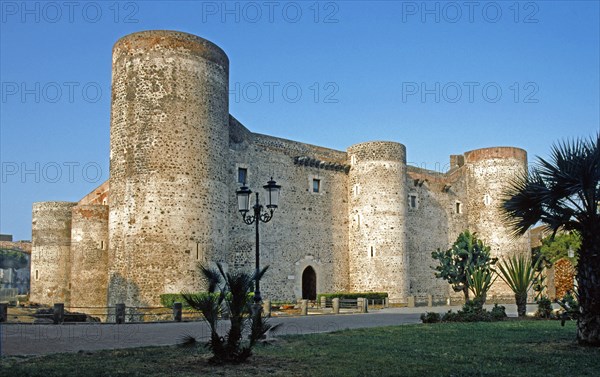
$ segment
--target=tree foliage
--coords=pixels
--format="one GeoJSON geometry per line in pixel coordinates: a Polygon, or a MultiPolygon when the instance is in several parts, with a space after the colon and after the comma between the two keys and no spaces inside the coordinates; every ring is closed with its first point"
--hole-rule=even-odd
{"type": "Polygon", "coordinates": [[[498,259],[490,257],[490,247],[485,245],[482,240],[478,239],[476,235],[471,233],[468,230],[461,233],[451,248],[445,251],[438,250],[432,253],[432,258],[439,262],[438,266],[432,267],[437,271],[434,276],[447,280],[455,292],[463,292],[465,298],[465,302],[469,302],[469,280],[476,271],[490,271],[498,259]]]}
{"type": "Polygon", "coordinates": [[[571,232],[576,231],[581,237],[581,245],[578,251],[577,275],[579,303],[581,311],[578,321],[577,339],[582,344],[600,346],[600,279],[600,133],[589,139],[581,138],[557,143],[551,149],[550,159],[539,158],[527,175],[515,179],[510,185],[503,203],[506,223],[512,226],[516,234],[525,234],[529,228],[541,222],[555,235],[558,231],[571,232]]]}
{"type": "Polygon", "coordinates": [[[28,260],[25,253],[23,251],[16,249],[0,249],[0,269],[13,269],[15,270],[25,268],[28,264],[28,260]]]}

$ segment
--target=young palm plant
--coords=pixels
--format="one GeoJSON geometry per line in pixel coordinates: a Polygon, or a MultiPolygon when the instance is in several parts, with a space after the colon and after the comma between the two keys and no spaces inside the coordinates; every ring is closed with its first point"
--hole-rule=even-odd
{"type": "MultiPolygon", "coordinates": [[[[245,361],[251,354],[252,347],[270,330],[274,330],[277,326],[270,326],[263,317],[261,311],[253,307],[250,293],[255,282],[263,276],[268,267],[251,274],[243,272],[225,272],[221,264],[217,262],[217,269],[200,266],[202,274],[207,283],[209,295],[181,294],[189,306],[201,312],[211,331],[211,336],[206,345],[211,351],[213,355],[210,361],[216,363],[239,363],[245,361]],[[218,332],[219,315],[224,308],[229,314],[230,326],[225,336],[221,336],[218,332]],[[242,337],[249,329],[249,340],[245,342],[242,337]]],[[[181,345],[193,347],[199,342],[192,336],[186,334],[181,345]]]]}
{"type": "Polygon", "coordinates": [[[524,255],[519,255],[517,256],[513,256],[503,261],[498,264],[499,276],[510,288],[514,292],[517,308],[518,316],[523,318],[526,314],[527,295],[529,290],[534,285],[537,272],[537,266],[533,264],[530,258],[524,255]]]}
{"type": "Polygon", "coordinates": [[[497,275],[494,274],[494,270],[487,268],[471,268],[468,274],[467,273],[467,278],[469,289],[474,295],[474,299],[473,300],[481,305],[485,304],[487,293],[492,285],[495,281],[497,279],[497,275]]]}
{"type": "Polygon", "coordinates": [[[515,229],[516,234],[525,234],[529,228],[541,222],[555,234],[558,230],[577,231],[581,237],[581,246],[578,252],[577,276],[579,301],[581,311],[577,325],[577,338],[580,344],[600,347],[600,214],[599,210],[600,196],[600,133],[589,139],[578,139],[557,144],[552,147],[551,156],[548,160],[540,158],[528,175],[515,180],[507,192],[507,198],[503,203],[507,223],[515,229]]]}

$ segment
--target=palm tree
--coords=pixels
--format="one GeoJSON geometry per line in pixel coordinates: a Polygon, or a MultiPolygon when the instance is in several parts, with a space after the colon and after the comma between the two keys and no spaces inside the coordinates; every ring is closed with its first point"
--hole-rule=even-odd
{"type": "MultiPolygon", "coordinates": [[[[252,304],[250,293],[255,282],[263,276],[268,267],[258,270],[253,274],[239,271],[235,272],[225,272],[221,263],[217,263],[217,268],[210,268],[200,265],[200,269],[208,287],[208,294],[201,295],[181,293],[183,298],[189,306],[201,312],[211,331],[211,336],[206,345],[212,352],[213,356],[210,361],[216,363],[242,363],[251,355],[251,350],[265,335],[270,330],[275,330],[278,326],[273,326],[267,323],[260,309],[252,304]],[[230,326],[225,336],[219,334],[219,316],[224,308],[228,311],[230,326]],[[249,341],[244,343],[243,338],[245,331],[249,332],[249,341]]],[[[187,335],[182,338],[182,345],[189,347],[195,347],[200,342],[193,336],[187,335]]]]}
{"type": "Polygon", "coordinates": [[[537,262],[535,265],[527,255],[517,255],[504,260],[498,264],[499,274],[500,278],[509,286],[514,293],[517,306],[518,317],[526,317],[526,312],[527,296],[529,289],[534,285],[537,272],[537,262]]]}
{"type": "Polygon", "coordinates": [[[579,251],[579,262],[577,268],[577,278],[581,312],[577,324],[577,338],[580,344],[600,346],[600,215],[599,211],[600,191],[600,134],[589,139],[579,139],[561,142],[552,146],[550,159],[539,158],[527,176],[516,179],[507,191],[507,198],[503,203],[507,221],[515,230],[515,234],[522,235],[532,226],[540,221],[555,234],[558,230],[575,231],[579,232],[582,242],[579,251]]]}

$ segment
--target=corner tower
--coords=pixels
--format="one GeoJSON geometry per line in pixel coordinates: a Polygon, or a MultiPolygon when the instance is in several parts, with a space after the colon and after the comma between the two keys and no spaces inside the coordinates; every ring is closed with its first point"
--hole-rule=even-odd
{"type": "Polygon", "coordinates": [[[113,47],[113,64],[110,151],[109,246],[108,264],[109,274],[109,305],[121,302],[135,306],[158,304],[160,294],[200,289],[196,264],[210,260],[217,250],[223,251],[227,237],[226,212],[228,196],[225,171],[228,140],[228,57],[217,45],[194,35],[172,31],[145,31],[122,37],[113,47]]]}
{"type": "Polygon", "coordinates": [[[408,294],[408,260],[406,234],[407,199],[406,176],[406,151],[404,145],[392,142],[366,142],[349,147],[347,151],[351,166],[348,179],[349,196],[349,287],[351,291],[361,292],[370,291],[379,291],[388,292],[392,302],[403,302],[408,294]]]}
{"type": "MultiPolygon", "coordinates": [[[[502,221],[503,215],[501,206],[505,191],[511,181],[527,172],[527,152],[521,149],[510,147],[492,147],[465,152],[465,160],[467,179],[468,216],[468,226],[470,230],[477,233],[480,239],[490,246],[492,255],[501,258],[516,254],[530,253],[530,241],[529,232],[518,238],[513,238],[511,228],[502,221]]],[[[495,296],[512,299],[512,291],[498,278],[487,297],[495,296]]]]}
{"type": "Polygon", "coordinates": [[[31,302],[48,305],[56,303],[64,303],[69,306],[70,300],[70,257],[72,210],[77,204],[76,202],[56,202],[38,202],[33,204],[32,217],[32,244],[31,267],[31,302]]]}

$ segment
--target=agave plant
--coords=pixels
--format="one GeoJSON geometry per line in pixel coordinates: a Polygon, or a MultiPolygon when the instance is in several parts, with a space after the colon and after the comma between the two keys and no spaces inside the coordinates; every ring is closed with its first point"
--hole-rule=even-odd
{"type": "MultiPolygon", "coordinates": [[[[267,323],[260,310],[253,306],[250,292],[255,282],[263,276],[268,267],[251,274],[243,272],[225,272],[221,264],[217,262],[217,269],[199,266],[208,287],[209,295],[198,295],[182,293],[183,298],[189,306],[201,312],[211,331],[211,338],[206,344],[213,354],[211,361],[217,363],[239,363],[245,361],[251,354],[252,347],[270,330],[274,330],[277,326],[273,326],[267,323]],[[218,324],[221,311],[227,311],[230,323],[230,327],[225,336],[221,336],[218,332],[218,324]],[[248,329],[249,331],[248,341],[243,341],[243,336],[248,329]]],[[[194,346],[199,342],[192,336],[186,334],[181,345],[194,346]]]]}
{"type": "Polygon", "coordinates": [[[524,255],[513,255],[513,256],[503,261],[498,264],[499,274],[500,278],[509,286],[514,293],[517,307],[518,316],[523,318],[526,314],[527,295],[530,288],[534,285],[537,273],[537,263],[532,263],[531,259],[524,255]]]}
{"type": "Polygon", "coordinates": [[[481,305],[485,304],[487,293],[492,285],[495,281],[497,279],[497,275],[494,274],[494,270],[487,268],[484,269],[480,268],[471,268],[468,274],[467,273],[467,278],[469,289],[474,295],[474,301],[480,303],[481,305]]]}

